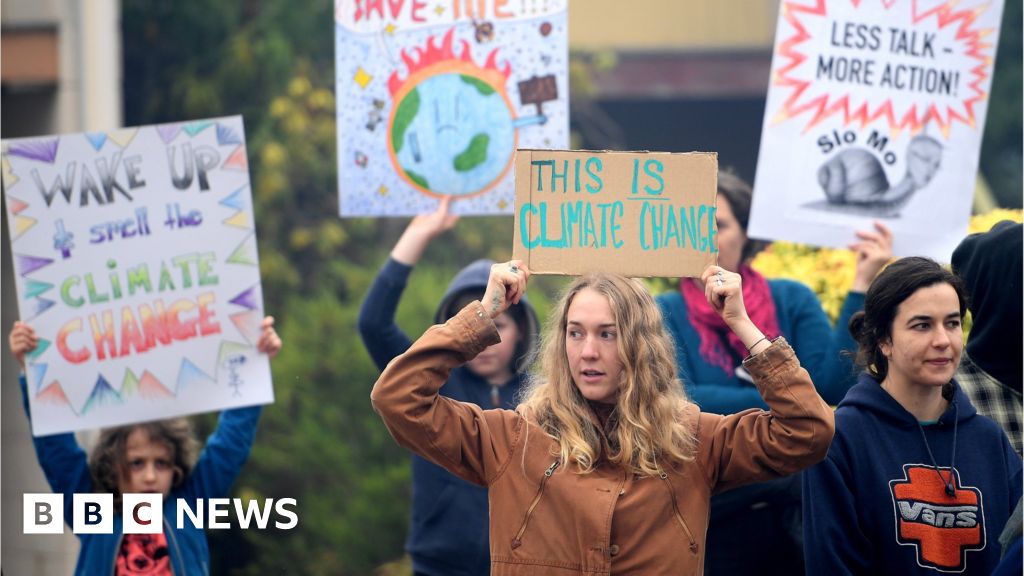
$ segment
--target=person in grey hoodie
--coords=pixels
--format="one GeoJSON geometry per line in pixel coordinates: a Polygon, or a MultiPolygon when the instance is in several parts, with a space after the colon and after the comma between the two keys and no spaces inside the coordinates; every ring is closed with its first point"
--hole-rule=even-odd
{"type": "MultiPolygon", "coordinates": [[[[489,574],[490,567],[487,490],[463,480],[418,456],[412,456],[412,514],[405,547],[412,560],[414,574],[428,576],[472,576],[489,574]]],[[[417,216],[411,221],[372,284],[360,309],[358,328],[364,344],[379,369],[383,370],[391,360],[408,349],[413,341],[395,324],[395,313],[412,270],[431,241],[454,226],[459,216],[449,214],[450,198],[445,198],[434,213],[417,216]]],[[[456,400],[476,404],[486,409],[497,408],[513,409],[521,388],[525,385],[524,360],[538,334],[538,321],[535,312],[525,298],[495,320],[502,341],[487,348],[466,365],[453,371],[440,393],[456,400]]],[[[477,260],[464,268],[453,278],[436,311],[434,323],[444,323],[468,303],[483,296],[493,260],[477,260]]]]}

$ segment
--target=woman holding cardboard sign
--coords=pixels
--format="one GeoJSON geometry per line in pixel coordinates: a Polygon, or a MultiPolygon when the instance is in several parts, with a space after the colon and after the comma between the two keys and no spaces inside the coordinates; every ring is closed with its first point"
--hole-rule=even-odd
{"type": "Polygon", "coordinates": [[[555,318],[548,325],[528,392],[516,410],[485,409],[438,395],[449,373],[501,339],[493,320],[524,296],[530,272],[519,260],[492,266],[483,300],[471,302],[445,324],[434,326],[386,368],[370,397],[397,442],[462,478],[489,488],[491,574],[694,574],[702,571],[710,494],[743,484],[793,473],[823,458],[834,430],[832,412],[815,391],[812,382],[783,337],[770,341],[746,314],[740,275],[712,266],[704,271],[706,300],[750,351],[744,363],[772,411],[721,416],[703,412],[688,399],[678,378],[671,344],[654,300],[641,283],[613,274],[590,274],[573,281],[555,307],[555,318]]]}
{"type": "MultiPolygon", "coordinates": [[[[737,272],[743,279],[743,296],[754,321],[770,337],[783,336],[791,343],[824,400],[836,405],[855,381],[852,353],[857,347],[846,327],[850,317],[864,306],[864,292],[883,265],[892,257],[892,238],[888,228],[878,223],[875,231],[858,233],[858,242],[850,246],[858,253],[855,279],[836,325],[832,327],[817,297],[805,284],[790,280],[767,280],[748,264],[761,246],[746,237],[752,192],[748,184],[736,176],[722,171],[718,176],[717,222],[718,262],[725,269],[737,272]]],[[[709,529],[707,573],[713,574],[801,574],[800,481],[794,477],[752,486],[716,497],[709,529]],[[741,547],[749,554],[735,554],[741,547]]],[[[742,362],[746,353],[742,343],[703,298],[705,287],[698,279],[682,278],[677,291],[660,295],[657,299],[674,340],[680,376],[693,400],[705,410],[726,414],[766,407],[742,362]]]]}

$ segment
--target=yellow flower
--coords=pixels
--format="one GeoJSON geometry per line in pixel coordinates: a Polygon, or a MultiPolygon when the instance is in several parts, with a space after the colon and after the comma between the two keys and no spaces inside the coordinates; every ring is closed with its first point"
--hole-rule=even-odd
{"type": "MultiPolygon", "coordinates": [[[[756,256],[750,264],[767,278],[787,278],[803,282],[816,293],[830,319],[835,323],[854,277],[856,261],[854,253],[849,250],[813,247],[789,242],[777,241],[756,256]]],[[[997,209],[988,213],[973,216],[970,221],[968,233],[986,232],[996,223],[1002,220],[1023,221],[1024,214],[1021,210],[997,209]]]]}

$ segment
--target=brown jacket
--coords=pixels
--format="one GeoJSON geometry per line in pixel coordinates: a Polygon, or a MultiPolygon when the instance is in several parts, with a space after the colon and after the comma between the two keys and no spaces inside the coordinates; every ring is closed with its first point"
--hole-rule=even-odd
{"type": "Polygon", "coordinates": [[[745,363],[772,412],[754,409],[728,416],[703,413],[694,405],[685,407],[683,418],[695,428],[700,443],[694,460],[671,467],[660,477],[635,477],[608,463],[583,476],[575,472],[575,465],[559,462],[557,442],[534,423],[512,410],[485,410],[438,395],[450,371],[500,339],[481,303],[473,302],[445,324],[430,328],[408,351],[391,362],[374,387],[370,399],[398,443],[469,481],[489,487],[491,575],[632,575],[699,574],[703,571],[703,551],[711,494],[745,484],[791,474],[818,462],[825,456],[834,432],[833,413],[817,394],[810,379],[783,338],[778,338],[771,347],[745,363]]]}

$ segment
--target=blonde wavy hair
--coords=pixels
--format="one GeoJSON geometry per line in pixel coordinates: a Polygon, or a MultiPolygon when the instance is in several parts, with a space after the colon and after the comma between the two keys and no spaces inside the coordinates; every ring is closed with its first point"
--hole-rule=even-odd
{"type": "Polygon", "coordinates": [[[689,402],[678,376],[673,343],[665,330],[659,308],[646,288],[639,282],[615,274],[593,273],[579,278],[566,288],[546,326],[534,366],[519,409],[559,442],[562,463],[574,461],[582,474],[590,473],[601,456],[630,473],[645,476],[660,476],[666,463],[692,461],[697,444],[695,433],[682,422],[681,411],[689,402]],[[618,330],[617,347],[623,366],[616,405],[609,422],[610,428],[605,435],[592,423],[591,409],[574,382],[566,351],[567,314],[573,300],[582,290],[592,290],[607,297],[618,330]]]}

